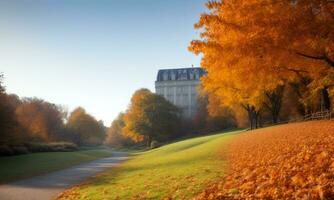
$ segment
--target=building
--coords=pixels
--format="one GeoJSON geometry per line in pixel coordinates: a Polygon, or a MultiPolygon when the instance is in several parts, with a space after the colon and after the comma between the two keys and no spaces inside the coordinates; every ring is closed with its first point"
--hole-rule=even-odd
{"type": "Polygon", "coordinates": [[[158,71],[157,79],[155,83],[155,87],[156,93],[165,97],[166,99],[180,108],[181,108],[183,117],[189,119],[195,116],[197,111],[197,101],[198,93],[197,88],[200,82],[200,77],[205,75],[205,71],[201,68],[180,68],[178,69],[163,69],[158,71]]]}

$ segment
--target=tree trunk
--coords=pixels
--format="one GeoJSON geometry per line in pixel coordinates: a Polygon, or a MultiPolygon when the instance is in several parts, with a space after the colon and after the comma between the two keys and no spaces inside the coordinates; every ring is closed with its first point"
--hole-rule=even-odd
{"type": "Polygon", "coordinates": [[[255,126],[256,129],[260,127],[260,120],[259,122],[260,115],[260,111],[255,111],[255,108],[254,111],[252,112],[254,112],[255,126]]]}
{"type": "Polygon", "coordinates": [[[247,111],[248,117],[250,128],[252,131],[253,127],[253,114],[251,106],[247,105],[243,106],[243,108],[247,111]]]}
{"type": "Polygon", "coordinates": [[[251,130],[255,128],[258,128],[259,121],[258,120],[260,112],[256,110],[254,106],[251,106],[247,104],[248,105],[242,105],[243,108],[247,111],[250,127],[251,130]]]}
{"type": "Polygon", "coordinates": [[[147,147],[150,148],[151,146],[152,141],[152,137],[151,136],[147,136],[147,147]]]}
{"type": "Polygon", "coordinates": [[[248,114],[248,115],[250,127],[251,131],[253,128],[253,114],[251,110],[249,109],[247,110],[248,114]]]}
{"type": "Polygon", "coordinates": [[[278,86],[274,91],[270,92],[265,92],[265,96],[267,97],[267,102],[264,103],[265,107],[271,112],[272,117],[272,121],[274,124],[278,122],[280,112],[282,103],[283,94],[284,90],[284,86],[278,86]]]}
{"type": "MultiPolygon", "coordinates": [[[[300,100],[302,100],[303,99],[305,95],[305,91],[306,91],[309,89],[307,88],[310,83],[311,83],[311,79],[310,78],[306,76],[302,76],[298,82],[294,82],[290,83],[290,85],[299,99],[300,100]]],[[[300,115],[303,116],[304,116],[309,113],[311,109],[310,110],[310,105],[308,104],[301,103],[301,101],[298,101],[297,109],[300,115]]]]}
{"type": "Polygon", "coordinates": [[[321,111],[328,110],[330,110],[331,105],[329,104],[331,104],[329,95],[328,91],[326,87],[324,87],[321,91],[321,111]]]}
{"type": "Polygon", "coordinates": [[[259,127],[263,127],[263,120],[261,114],[259,114],[259,120],[258,118],[259,122],[259,126],[258,124],[259,127]]]}

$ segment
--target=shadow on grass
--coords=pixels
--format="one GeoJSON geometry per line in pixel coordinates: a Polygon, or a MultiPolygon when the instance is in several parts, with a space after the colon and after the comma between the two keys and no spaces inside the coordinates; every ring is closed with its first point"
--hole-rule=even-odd
{"type": "Polygon", "coordinates": [[[114,166],[127,159],[126,153],[116,152],[113,157],[104,158],[83,164],[78,165],[62,170],[53,172],[43,175],[37,176],[27,179],[13,182],[2,185],[0,185],[0,194],[4,187],[9,188],[33,188],[48,189],[52,189],[59,188],[64,189],[68,187],[79,183],[109,168],[114,166]]]}

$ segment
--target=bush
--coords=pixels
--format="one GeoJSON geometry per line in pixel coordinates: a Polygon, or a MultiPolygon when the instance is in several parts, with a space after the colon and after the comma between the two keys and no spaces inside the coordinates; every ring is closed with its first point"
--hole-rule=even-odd
{"type": "Polygon", "coordinates": [[[0,145],[0,156],[6,156],[23,154],[39,152],[67,152],[74,151],[78,150],[78,146],[76,144],[68,142],[55,142],[51,143],[27,143],[23,145],[7,146],[9,145],[0,145]]]}
{"type": "Polygon", "coordinates": [[[0,156],[7,156],[15,154],[14,153],[13,151],[9,146],[5,145],[0,145],[0,156]]]}
{"type": "Polygon", "coordinates": [[[58,142],[54,143],[51,143],[49,144],[52,150],[57,151],[73,151],[78,150],[78,146],[76,144],[68,142],[58,142]]]}
{"type": "Polygon", "coordinates": [[[162,144],[157,141],[152,141],[150,145],[151,150],[152,149],[157,148],[161,146],[161,145],[162,144]]]}
{"type": "Polygon", "coordinates": [[[55,142],[51,143],[27,143],[26,145],[28,149],[32,152],[63,152],[74,151],[78,149],[77,145],[73,144],[75,143],[65,142],[55,142]]]}
{"type": "Polygon", "coordinates": [[[24,146],[14,146],[10,149],[12,149],[14,155],[23,154],[27,154],[31,152],[24,146]]]}

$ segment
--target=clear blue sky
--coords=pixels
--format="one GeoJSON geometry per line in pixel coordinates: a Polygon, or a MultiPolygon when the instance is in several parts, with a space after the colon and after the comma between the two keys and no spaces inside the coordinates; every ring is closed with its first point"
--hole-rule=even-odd
{"type": "Polygon", "coordinates": [[[77,106],[83,106],[87,111],[98,119],[102,119],[108,126],[119,112],[126,110],[131,96],[136,89],[145,87],[154,91],[154,83],[158,69],[165,68],[189,67],[193,64],[198,67],[201,59],[186,50],[191,40],[198,37],[198,31],[194,30],[193,24],[198,21],[200,13],[205,11],[204,5],[206,0],[47,0],[0,0],[0,70],[5,76],[5,85],[9,93],[15,93],[21,97],[39,97],[51,102],[66,106],[70,111],[77,106]]]}

